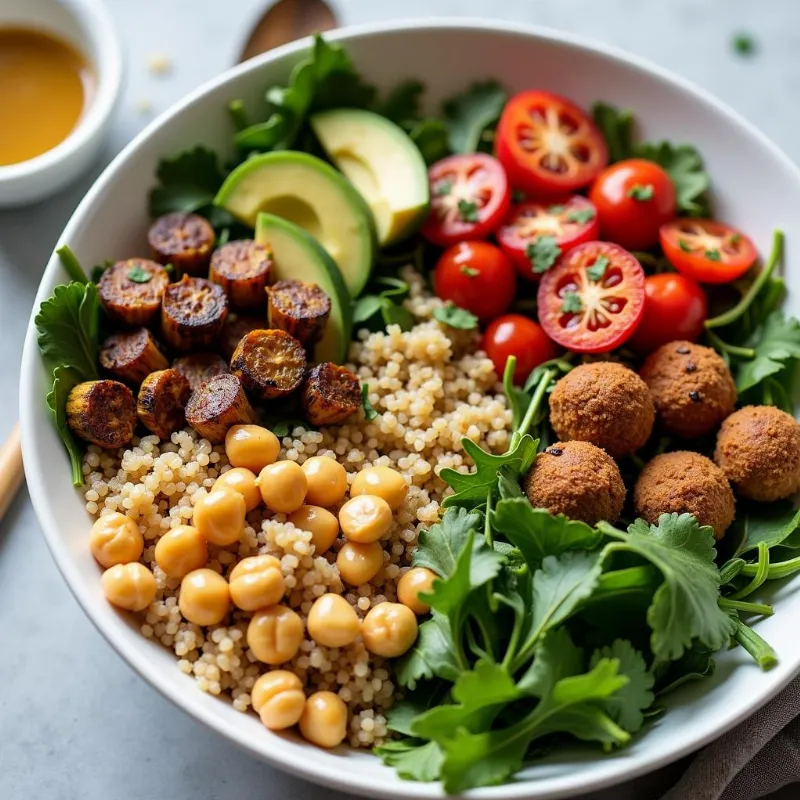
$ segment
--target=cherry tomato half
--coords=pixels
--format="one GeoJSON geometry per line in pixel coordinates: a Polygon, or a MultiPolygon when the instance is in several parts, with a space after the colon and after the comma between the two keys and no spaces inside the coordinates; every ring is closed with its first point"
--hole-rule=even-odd
{"type": "Polygon", "coordinates": [[[461,241],[484,239],[494,232],[506,216],[510,203],[510,190],[505,171],[499,162],[491,156],[483,153],[448,156],[429,167],[431,206],[429,214],[421,229],[422,235],[435,244],[445,247],[461,241]]]}
{"type": "Polygon", "coordinates": [[[631,250],[647,250],[659,244],[659,227],[675,218],[677,209],[675,188],[671,179],[663,168],[651,161],[640,159],[627,159],[619,162],[603,170],[593,184],[589,195],[598,212],[601,236],[631,250]]]}
{"type": "Polygon", "coordinates": [[[757,258],[757,250],[751,239],[736,229],[715,221],[704,219],[678,219],[660,228],[660,242],[665,255],[678,272],[699,282],[715,284],[731,282],[745,274],[757,258]]]}
{"type": "Polygon", "coordinates": [[[509,99],[501,115],[495,136],[495,152],[506,171],[513,187],[537,195],[567,194],[587,186],[608,163],[608,150],[602,135],[588,115],[571,101],[554,94],[535,90],[520,93],[509,99]]]}
{"type": "Polygon", "coordinates": [[[671,341],[678,340],[695,341],[702,333],[707,315],[707,301],[705,293],[696,282],[679,274],[670,273],[649,276],[645,278],[645,300],[643,316],[629,342],[638,352],[646,354],[671,341]]]}
{"type": "Polygon", "coordinates": [[[513,355],[517,358],[514,376],[514,384],[522,385],[535,367],[557,356],[560,349],[547,335],[539,324],[527,317],[517,314],[508,314],[497,318],[487,327],[482,340],[482,348],[493,363],[498,376],[502,377],[508,357],[513,355]]]}
{"type": "Polygon", "coordinates": [[[460,242],[444,252],[437,263],[433,278],[435,291],[438,297],[466,309],[477,316],[481,322],[487,322],[505,312],[513,301],[516,290],[516,273],[508,257],[497,246],[484,242],[460,242]]]}
{"type": "Polygon", "coordinates": [[[607,352],[619,346],[629,338],[640,321],[644,309],[645,291],[645,277],[641,265],[630,253],[615,244],[596,241],[579,245],[566,253],[552,269],[545,273],[539,285],[537,299],[540,324],[551,338],[564,347],[577,352],[594,353],[607,352]]]}
{"type": "Polygon", "coordinates": [[[538,280],[542,272],[549,268],[559,253],[554,246],[563,251],[583,242],[597,239],[599,226],[596,211],[592,203],[583,196],[575,195],[559,203],[550,203],[527,201],[512,207],[508,217],[496,234],[499,245],[509,257],[520,275],[529,280],[538,280]],[[544,237],[550,237],[551,241],[542,241],[544,237]]]}

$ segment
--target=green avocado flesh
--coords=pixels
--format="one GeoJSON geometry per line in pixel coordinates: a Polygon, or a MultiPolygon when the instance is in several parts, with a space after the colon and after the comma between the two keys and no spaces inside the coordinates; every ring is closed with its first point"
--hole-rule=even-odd
{"type": "Polygon", "coordinates": [[[262,212],[257,215],[255,227],[255,238],[258,243],[269,246],[273,254],[272,275],[276,281],[289,279],[315,283],[327,293],[331,300],[331,313],[322,338],[314,348],[314,359],[319,362],[328,361],[341,364],[345,359],[352,332],[351,300],[339,269],[321,245],[304,229],[278,216],[262,212]]]}
{"type": "Polygon", "coordinates": [[[351,297],[357,297],[369,278],[375,253],[375,231],[372,215],[363,199],[346,178],[325,162],[308,154],[291,151],[279,151],[256,156],[245,161],[230,174],[214,199],[215,204],[224,208],[243,223],[254,228],[260,211],[285,219],[303,229],[317,240],[338,266],[351,297]]]}

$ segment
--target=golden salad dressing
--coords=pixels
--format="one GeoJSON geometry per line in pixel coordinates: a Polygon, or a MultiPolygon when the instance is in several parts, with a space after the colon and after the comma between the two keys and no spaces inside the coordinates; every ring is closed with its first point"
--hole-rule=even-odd
{"type": "Polygon", "coordinates": [[[3,120],[0,124],[0,166],[18,163],[35,157],[53,148],[65,139],[73,130],[91,101],[95,86],[95,76],[89,61],[69,44],[47,33],[26,28],[0,28],[0,104],[3,120]]]}

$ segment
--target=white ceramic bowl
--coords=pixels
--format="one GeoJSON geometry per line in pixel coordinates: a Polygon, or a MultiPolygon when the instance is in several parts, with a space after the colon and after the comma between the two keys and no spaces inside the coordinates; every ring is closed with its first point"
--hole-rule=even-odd
{"type": "Polygon", "coordinates": [[[11,207],[26,204],[53,194],[81,175],[98,157],[111,123],[113,113],[120,95],[123,76],[123,59],[121,45],[115,28],[102,0],[0,0],[0,27],[23,27],[44,31],[66,41],[87,57],[94,67],[97,82],[95,93],[85,113],[69,136],[55,147],[36,157],[20,163],[0,166],[0,207],[11,207]]]}
{"type": "MultiPolygon", "coordinates": [[[[800,240],[800,172],[779,150],[745,121],[699,90],[649,64],[606,47],[558,32],[478,20],[406,22],[341,30],[330,37],[345,42],[357,65],[373,81],[385,88],[408,76],[418,76],[429,84],[429,102],[436,102],[474,80],[492,76],[514,91],[536,86],[562,93],[587,107],[599,98],[636,111],[643,135],[697,144],[713,177],[719,217],[745,229],[766,253],[774,226],[782,227],[787,235],[789,264],[800,240]]],[[[67,461],[44,404],[48,378],[38,355],[32,323],[25,342],[21,387],[22,438],[28,486],[47,541],[64,576],[86,613],[123,657],[158,690],[191,715],[259,758],[321,784],[374,797],[440,797],[438,785],[403,782],[368,754],[341,749],[331,753],[266,731],[254,715],[242,715],[225,702],[203,693],[177,669],[174,655],[140,635],[136,626],[102,599],[98,568],[86,547],[90,521],[70,482],[67,461]]],[[[529,768],[518,782],[470,793],[477,798],[529,798],[562,797],[629,779],[689,753],[748,716],[783,687],[800,668],[800,638],[796,634],[796,620],[800,614],[800,580],[780,588],[775,597],[778,613],[757,627],[777,648],[781,665],[764,675],[740,649],[719,654],[714,679],[688,685],[668,698],[669,711],[620,752],[606,757],[596,748],[577,748],[529,768]]],[[[227,73],[201,88],[150,125],[107,169],[75,212],[60,241],[70,244],[85,265],[143,253],[145,245],[145,200],[159,156],[200,143],[223,149],[230,134],[225,102],[240,96],[256,102],[268,84],[283,81],[308,42],[283,47],[227,73]]],[[[37,306],[65,276],[54,256],[47,267],[36,302],[37,306]]],[[[800,273],[789,271],[789,312],[799,315],[800,273]]]]}

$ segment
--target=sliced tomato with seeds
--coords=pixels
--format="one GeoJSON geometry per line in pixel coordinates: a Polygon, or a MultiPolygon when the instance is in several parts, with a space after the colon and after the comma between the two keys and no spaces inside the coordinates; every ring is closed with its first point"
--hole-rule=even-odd
{"type": "Polygon", "coordinates": [[[485,239],[495,231],[507,214],[510,204],[510,189],[506,173],[497,159],[485,153],[475,153],[447,157],[433,164],[429,169],[431,204],[429,215],[421,229],[422,235],[435,244],[446,247],[462,241],[485,239]]]}
{"type": "Polygon", "coordinates": [[[731,282],[745,274],[757,259],[758,252],[751,239],[733,227],[712,220],[687,218],[667,223],[660,228],[660,240],[665,256],[678,272],[701,283],[717,284],[731,282]]]}
{"type": "Polygon", "coordinates": [[[600,131],[585,112],[566,98],[542,91],[526,91],[513,96],[507,103],[501,115],[495,135],[495,153],[508,174],[512,187],[537,195],[549,196],[573,192],[588,185],[608,163],[608,149],[600,131]]]}
{"type": "Polygon", "coordinates": [[[496,237],[499,245],[508,256],[521,276],[529,280],[538,280],[542,273],[548,270],[559,254],[581,243],[597,239],[599,229],[598,216],[594,206],[586,197],[574,195],[558,202],[548,203],[536,201],[526,201],[513,206],[503,225],[497,230],[496,237]]]}
{"type": "Polygon", "coordinates": [[[537,303],[540,323],[548,335],[559,344],[570,350],[583,353],[598,353],[607,352],[623,344],[634,332],[642,317],[645,299],[645,278],[643,270],[637,259],[627,251],[612,243],[595,241],[579,245],[566,253],[553,268],[544,274],[538,288],[537,303]]]}

